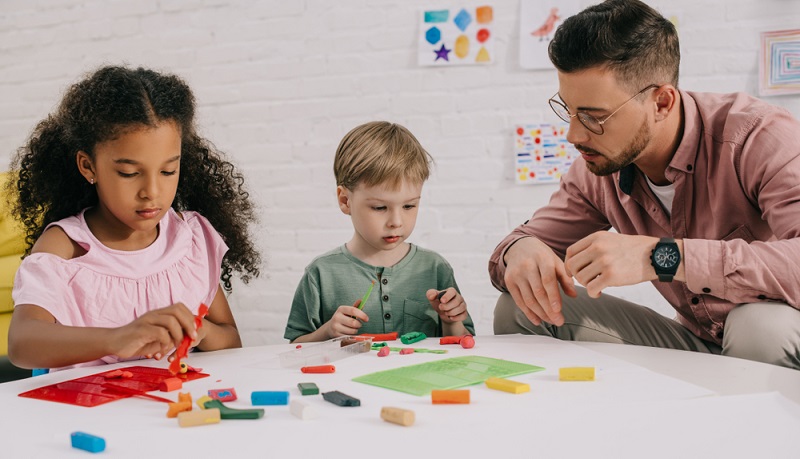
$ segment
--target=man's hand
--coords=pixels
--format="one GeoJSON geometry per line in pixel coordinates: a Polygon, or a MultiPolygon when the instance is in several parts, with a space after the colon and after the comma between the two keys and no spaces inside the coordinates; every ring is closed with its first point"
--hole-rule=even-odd
{"type": "Polygon", "coordinates": [[[565,263],[569,275],[574,277],[579,283],[585,286],[589,297],[598,298],[605,287],[632,285],[652,280],[657,278],[650,257],[653,249],[660,238],[647,236],[625,235],[604,231],[600,231],[590,235],[575,243],[567,249],[565,263]]]}
{"type": "Polygon", "coordinates": [[[538,239],[533,237],[527,237],[519,240],[508,249],[504,257],[506,265],[504,280],[507,288],[516,303],[527,317],[535,325],[539,325],[543,321],[559,326],[564,324],[564,318],[561,312],[562,304],[559,285],[567,295],[573,297],[577,295],[573,282],[562,261],[549,247],[538,239]]]}

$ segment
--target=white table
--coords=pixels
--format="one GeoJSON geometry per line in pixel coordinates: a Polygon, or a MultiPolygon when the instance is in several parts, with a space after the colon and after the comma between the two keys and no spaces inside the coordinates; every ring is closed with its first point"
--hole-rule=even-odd
{"type": "MultiPolygon", "coordinates": [[[[107,441],[106,457],[312,457],[316,458],[359,457],[401,458],[453,457],[648,457],[798,457],[797,434],[800,428],[800,398],[800,372],[731,358],[666,350],[591,343],[574,344],[541,337],[519,336],[479,336],[473,349],[443,346],[451,351],[446,355],[420,354],[379,358],[372,352],[337,361],[335,374],[311,375],[280,367],[277,354],[295,348],[290,344],[191,354],[188,363],[212,375],[183,385],[196,398],[213,388],[235,388],[240,400],[227,404],[234,408],[248,408],[251,390],[289,390],[291,398],[306,400],[320,415],[316,420],[304,421],[293,417],[286,406],[267,406],[265,418],[252,421],[223,420],[220,424],[180,429],[175,419],[166,418],[166,404],[141,398],[132,398],[88,408],[17,397],[20,392],[61,381],[129,365],[167,366],[162,362],[147,361],[71,370],[0,385],[1,418],[0,456],[4,458],[31,457],[89,457],[86,452],[70,448],[69,433],[82,431],[103,437],[107,441]],[[531,384],[531,392],[515,395],[491,390],[482,385],[470,386],[472,402],[468,405],[432,405],[429,397],[418,397],[350,381],[353,377],[381,370],[461,355],[481,355],[543,366],[547,370],[509,378],[531,384]],[[362,407],[338,407],[317,396],[301,397],[296,386],[298,382],[315,382],[323,392],[337,390],[361,399],[362,407]],[[599,374],[595,382],[558,382],[559,366],[595,366],[599,374]],[[382,406],[395,406],[415,411],[417,421],[409,428],[381,421],[379,414],[382,406]]],[[[430,339],[413,346],[438,349],[438,340],[430,339]]],[[[177,394],[155,393],[175,400],[177,394]]]]}
{"type": "MultiPolygon", "coordinates": [[[[775,391],[800,404],[800,371],[747,360],[693,352],[635,346],[624,346],[602,343],[574,343],[585,348],[619,358],[659,373],[676,377],[688,382],[710,389],[720,395],[736,395],[775,391]]],[[[800,445],[797,456],[800,457],[800,445]]]]}

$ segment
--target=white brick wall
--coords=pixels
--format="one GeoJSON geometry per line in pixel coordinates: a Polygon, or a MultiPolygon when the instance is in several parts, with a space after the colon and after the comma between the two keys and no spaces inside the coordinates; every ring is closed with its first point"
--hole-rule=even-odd
{"type": "MultiPolygon", "coordinates": [[[[105,63],[143,65],[178,73],[192,85],[198,100],[201,129],[246,172],[250,187],[261,206],[262,224],[258,237],[267,259],[263,277],[247,286],[237,285],[231,301],[246,344],[280,343],[293,292],[304,266],[316,255],[347,240],[352,232],[349,220],[335,206],[332,160],[336,144],[349,129],[367,120],[386,119],[402,123],[413,131],[436,159],[437,167],[425,190],[419,222],[412,241],[442,253],[452,263],[480,334],[492,333],[492,313],[497,294],[488,281],[487,258],[498,241],[549,199],[553,186],[520,187],[513,184],[511,127],[515,122],[555,120],[545,102],[557,89],[555,71],[523,71],[518,65],[518,1],[462,2],[469,5],[494,4],[495,63],[487,67],[420,68],[415,65],[418,12],[420,8],[457,6],[459,2],[410,0],[283,0],[279,1],[169,0],[106,1],[98,0],[4,0],[0,5],[0,163],[6,164],[35,124],[53,108],[65,88],[85,72],[105,63]]],[[[692,90],[756,92],[758,37],[760,31],[797,28],[800,23],[800,2],[787,0],[654,0],[649,3],[679,17],[683,54],[681,86],[692,90]]],[[[612,290],[617,294],[671,315],[671,311],[649,285],[612,290]]],[[[769,98],[800,116],[800,97],[769,98]]]]}

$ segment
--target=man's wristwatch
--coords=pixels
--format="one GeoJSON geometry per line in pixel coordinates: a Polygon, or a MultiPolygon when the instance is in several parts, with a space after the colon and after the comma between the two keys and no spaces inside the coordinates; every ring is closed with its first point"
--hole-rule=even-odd
{"type": "Polygon", "coordinates": [[[681,258],[678,246],[674,239],[670,238],[661,238],[653,250],[651,256],[651,263],[654,268],[660,282],[671,282],[677,271],[681,258]]]}

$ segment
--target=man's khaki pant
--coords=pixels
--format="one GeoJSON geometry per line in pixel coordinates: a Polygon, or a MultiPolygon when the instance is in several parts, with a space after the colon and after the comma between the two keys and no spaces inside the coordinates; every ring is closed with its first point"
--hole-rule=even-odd
{"type": "Polygon", "coordinates": [[[517,333],[543,335],[565,340],[629,344],[694,351],[732,356],[796,369],[800,369],[800,311],[784,303],[751,303],[738,306],[729,313],[725,324],[722,346],[699,338],[675,320],[666,317],[650,309],[604,293],[597,299],[590,298],[583,287],[577,286],[578,298],[572,298],[562,294],[564,325],[557,327],[543,322],[540,326],[533,325],[516,305],[510,294],[502,293],[495,308],[494,325],[494,334],[512,334],[517,333]]]}

